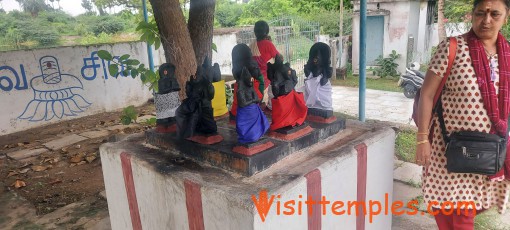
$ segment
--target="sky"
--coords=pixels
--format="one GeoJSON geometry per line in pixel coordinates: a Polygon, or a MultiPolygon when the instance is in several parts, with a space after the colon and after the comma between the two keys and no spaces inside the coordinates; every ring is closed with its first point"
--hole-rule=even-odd
{"type": "MultiPolygon", "coordinates": [[[[81,0],[60,0],[60,5],[64,11],[74,16],[81,14],[86,12],[86,11],[81,5],[81,0]]],[[[6,11],[19,10],[21,10],[19,4],[14,0],[3,0],[1,1],[0,2],[0,8],[2,8],[6,11]]],[[[58,6],[56,0],[54,4],[56,8],[58,6]]]]}

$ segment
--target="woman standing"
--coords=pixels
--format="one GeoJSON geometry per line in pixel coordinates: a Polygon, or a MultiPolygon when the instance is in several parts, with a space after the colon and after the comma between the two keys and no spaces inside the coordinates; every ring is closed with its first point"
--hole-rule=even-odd
{"type": "MultiPolygon", "coordinates": [[[[499,31],[507,21],[509,16],[510,0],[474,0],[472,15],[472,29],[466,34],[456,37],[457,45],[455,58],[452,64],[448,62],[449,48],[449,41],[445,40],[439,44],[438,49],[431,61],[421,92],[418,110],[419,114],[418,127],[416,162],[424,167],[422,188],[425,202],[429,204],[438,202],[431,206],[436,209],[474,209],[470,206],[457,207],[458,202],[474,202],[475,208],[479,211],[495,207],[501,213],[505,212],[510,193],[510,154],[507,154],[505,164],[498,174],[490,176],[471,173],[449,173],[446,167],[447,161],[445,154],[446,145],[442,135],[437,113],[431,115],[434,95],[438,89],[443,76],[447,78],[440,100],[443,110],[444,123],[448,134],[457,131],[476,131],[506,136],[509,110],[510,52],[509,44],[499,31]],[[445,73],[449,64],[452,66],[450,73],[445,73]],[[451,202],[454,207],[444,206],[447,202],[451,202]],[[431,141],[429,141],[429,127],[431,131],[431,141]]],[[[455,211],[450,215],[446,215],[442,212],[435,216],[439,229],[474,229],[474,212],[459,212],[455,211]]]]}

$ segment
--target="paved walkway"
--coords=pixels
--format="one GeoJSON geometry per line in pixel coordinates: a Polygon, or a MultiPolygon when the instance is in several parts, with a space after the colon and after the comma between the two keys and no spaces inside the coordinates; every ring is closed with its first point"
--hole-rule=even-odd
{"type": "MultiPolygon", "coordinates": [[[[377,120],[394,122],[404,124],[415,124],[410,121],[412,112],[413,100],[405,97],[402,92],[392,92],[367,89],[366,91],[365,118],[372,120],[377,120]]],[[[358,117],[359,105],[359,89],[357,88],[337,86],[333,86],[333,103],[334,111],[343,113],[358,117]]]]}

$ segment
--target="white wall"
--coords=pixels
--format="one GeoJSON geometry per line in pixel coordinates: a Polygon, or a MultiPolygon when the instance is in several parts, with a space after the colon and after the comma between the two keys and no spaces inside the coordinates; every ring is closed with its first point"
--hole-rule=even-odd
{"type": "Polygon", "coordinates": [[[61,121],[119,109],[132,105],[138,106],[144,103],[152,96],[147,88],[143,87],[139,78],[134,79],[129,76],[121,76],[114,78],[108,74],[107,64],[97,57],[96,51],[103,49],[110,51],[115,55],[129,54],[134,58],[143,61],[147,60],[147,50],[144,43],[122,43],[113,45],[64,47],[58,48],[4,52],[0,52],[0,108],[4,108],[0,113],[0,135],[12,133],[61,121]]]}
{"type": "Polygon", "coordinates": [[[213,43],[215,43],[217,47],[217,52],[213,52],[212,62],[220,64],[220,69],[222,74],[231,75],[232,73],[232,59],[231,54],[232,50],[237,43],[237,38],[235,33],[226,33],[228,34],[215,35],[213,38],[213,43]]]}

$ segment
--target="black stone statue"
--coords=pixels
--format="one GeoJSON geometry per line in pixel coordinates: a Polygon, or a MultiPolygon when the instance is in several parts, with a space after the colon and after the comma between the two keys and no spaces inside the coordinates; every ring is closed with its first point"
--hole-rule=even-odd
{"type": "Polygon", "coordinates": [[[245,107],[251,104],[256,104],[260,102],[260,100],[253,87],[253,79],[250,73],[247,68],[243,68],[240,76],[238,82],[237,80],[238,85],[237,98],[239,107],[245,107]]]}
{"type": "Polygon", "coordinates": [[[207,79],[212,83],[217,82],[221,80],[221,73],[220,68],[218,63],[214,63],[214,65],[211,65],[211,60],[206,56],[202,65],[202,67],[205,73],[207,79]]]}
{"type": "Polygon", "coordinates": [[[312,46],[309,52],[309,58],[307,63],[304,67],[305,77],[305,101],[308,108],[308,114],[311,120],[312,116],[323,119],[333,118],[332,95],[332,88],[330,80],[332,76],[332,67],[330,67],[331,61],[330,62],[331,53],[330,48],[326,43],[318,42],[312,46]]]}
{"type": "Polygon", "coordinates": [[[201,66],[199,66],[195,75],[191,76],[190,79],[186,84],[186,93],[187,97],[178,108],[176,112],[176,119],[177,123],[178,137],[183,138],[188,138],[197,135],[213,135],[217,133],[217,126],[213,116],[213,110],[211,102],[214,96],[214,88],[209,80],[207,80],[204,70],[201,66]]]}
{"type": "Polygon", "coordinates": [[[332,76],[332,67],[330,67],[331,62],[330,57],[331,59],[331,53],[330,48],[327,44],[320,42],[313,44],[310,50],[309,54],[309,58],[307,62],[304,66],[305,77],[309,77],[311,73],[313,78],[322,75],[322,77],[320,80],[320,86],[324,86],[332,76]]]}
{"type": "Polygon", "coordinates": [[[297,78],[295,70],[293,70],[288,62],[284,64],[281,59],[276,59],[274,64],[268,63],[268,68],[267,75],[269,80],[271,81],[272,93],[274,96],[274,98],[285,95],[289,94],[294,88],[297,83],[297,78]]]}
{"type": "Polygon", "coordinates": [[[156,118],[157,118],[156,122],[157,126],[156,130],[159,132],[170,132],[175,131],[175,127],[171,127],[175,124],[175,114],[176,110],[180,104],[179,94],[180,88],[175,75],[175,66],[170,63],[163,63],[159,68],[159,72],[160,78],[158,82],[158,92],[155,96],[156,118]]]}

